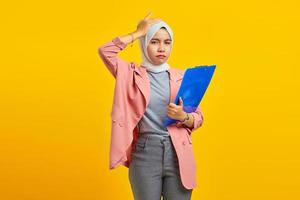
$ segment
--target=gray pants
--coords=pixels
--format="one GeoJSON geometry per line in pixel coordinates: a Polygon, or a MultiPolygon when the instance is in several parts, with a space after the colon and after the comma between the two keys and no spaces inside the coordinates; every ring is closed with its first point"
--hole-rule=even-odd
{"type": "Polygon", "coordinates": [[[164,136],[156,134],[147,134],[149,133],[140,135],[132,152],[132,161],[129,167],[128,173],[131,186],[134,197],[135,200],[160,200],[162,195],[164,200],[190,200],[192,193],[192,189],[187,189],[183,186],[180,178],[178,161],[176,153],[173,145],[170,136],[164,136]]]}

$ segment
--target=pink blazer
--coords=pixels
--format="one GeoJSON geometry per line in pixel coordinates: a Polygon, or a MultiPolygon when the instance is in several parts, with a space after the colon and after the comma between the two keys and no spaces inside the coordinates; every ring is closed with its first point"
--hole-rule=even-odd
{"type": "MultiPolygon", "coordinates": [[[[119,37],[116,37],[98,48],[99,55],[107,68],[116,80],[115,84],[113,104],[111,114],[111,130],[110,153],[110,163],[109,170],[113,169],[120,165],[127,167],[129,167],[131,160],[131,154],[132,148],[135,144],[138,134],[137,124],[142,117],[150,100],[150,81],[145,68],[139,67],[137,63],[131,62],[127,62],[116,55],[128,45],[122,42],[119,37]]],[[[190,189],[194,188],[196,185],[196,165],[193,152],[191,133],[201,126],[203,123],[203,117],[201,109],[199,105],[195,112],[192,113],[194,119],[194,123],[191,129],[185,126],[179,127],[173,124],[167,127],[169,133],[178,157],[180,174],[181,180],[185,188],[190,189]]],[[[184,70],[169,68],[170,76],[170,102],[173,102],[179,89],[184,74],[184,70]]]]}

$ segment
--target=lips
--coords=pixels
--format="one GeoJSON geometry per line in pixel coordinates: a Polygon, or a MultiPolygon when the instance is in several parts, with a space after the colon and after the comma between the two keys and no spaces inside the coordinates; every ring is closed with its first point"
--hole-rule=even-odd
{"type": "Polygon", "coordinates": [[[155,57],[161,58],[165,58],[167,56],[162,55],[158,55],[155,57]]]}

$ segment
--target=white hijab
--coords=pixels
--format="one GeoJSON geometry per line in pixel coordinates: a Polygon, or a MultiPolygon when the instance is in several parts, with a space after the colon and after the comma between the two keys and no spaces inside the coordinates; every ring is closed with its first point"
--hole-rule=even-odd
{"type": "Polygon", "coordinates": [[[172,44],[171,48],[173,48],[173,33],[172,29],[168,26],[168,24],[161,20],[160,21],[154,24],[149,28],[147,32],[144,36],[139,38],[139,43],[142,54],[142,60],[141,67],[147,68],[146,69],[147,71],[154,72],[160,72],[168,70],[170,67],[166,61],[165,63],[158,65],[156,65],[151,62],[151,60],[148,55],[147,51],[147,47],[149,42],[155,34],[160,28],[165,27],[170,36],[172,44]]]}

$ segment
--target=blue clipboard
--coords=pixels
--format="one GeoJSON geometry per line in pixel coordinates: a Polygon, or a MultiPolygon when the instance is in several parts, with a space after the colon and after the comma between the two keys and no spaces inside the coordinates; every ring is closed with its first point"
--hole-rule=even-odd
{"type": "MultiPolygon", "coordinates": [[[[196,110],[200,103],[207,89],[215,70],[216,66],[217,65],[207,65],[203,66],[197,66],[190,68],[189,68],[185,71],[183,79],[176,97],[173,103],[177,105],[179,104],[179,97],[181,97],[183,101],[183,110],[188,113],[193,112],[196,110]]],[[[164,123],[165,128],[166,127],[178,121],[173,119],[172,119],[167,116],[167,118],[164,123]]]]}

